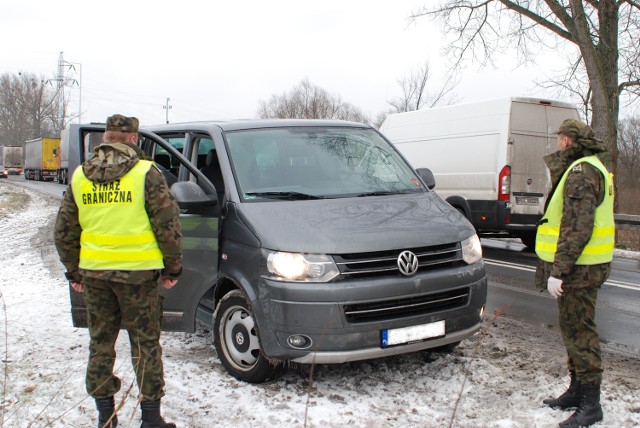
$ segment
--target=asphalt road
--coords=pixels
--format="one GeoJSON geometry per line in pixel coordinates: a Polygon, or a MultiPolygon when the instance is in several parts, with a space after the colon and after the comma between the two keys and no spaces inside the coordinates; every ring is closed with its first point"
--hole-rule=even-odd
{"type": "MultiPolygon", "coordinates": [[[[524,245],[509,241],[483,239],[483,253],[489,280],[487,311],[488,316],[506,315],[542,328],[557,329],[558,311],[555,300],[546,292],[539,292],[534,286],[534,275],[536,260],[535,254],[525,251],[524,245]]],[[[603,286],[599,294],[596,320],[602,340],[622,344],[640,349],[640,260],[619,258],[615,257],[613,263],[611,276],[603,286]]],[[[10,176],[8,180],[35,190],[61,197],[66,187],[54,182],[37,182],[25,180],[23,176],[10,176]]]]}
{"type": "MultiPolygon", "coordinates": [[[[556,301],[546,292],[539,292],[534,285],[534,275],[537,258],[535,254],[525,251],[523,245],[501,241],[483,239],[483,253],[489,280],[487,311],[489,315],[507,315],[543,328],[557,329],[558,311],[556,301]]],[[[603,285],[599,294],[596,311],[596,321],[602,341],[614,342],[640,349],[640,260],[626,259],[615,257],[612,266],[612,273],[607,282],[603,285]]]]}

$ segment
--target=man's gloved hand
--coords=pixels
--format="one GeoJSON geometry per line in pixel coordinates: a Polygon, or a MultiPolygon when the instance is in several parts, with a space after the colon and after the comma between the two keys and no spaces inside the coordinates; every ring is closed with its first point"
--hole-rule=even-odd
{"type": "Polygon", "coordinates": [[[556,299],[559,297],[563,294],[562,285],[562,280],[559,279],[554,277],[550,276],[547,283],[547,288],[549,292],[554,299],[556,299]]]}

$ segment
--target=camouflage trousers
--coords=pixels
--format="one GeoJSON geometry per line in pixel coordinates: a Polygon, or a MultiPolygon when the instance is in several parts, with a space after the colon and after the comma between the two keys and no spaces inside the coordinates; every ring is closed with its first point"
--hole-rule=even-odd
{"type": "Polygon", "coordinates": [[[158,292],[157,278],[139,285],[84,277],[84,297],[87,309],[90,338],[90,352],[86,375],[86,390],[93,398],[105,398],[115,395],[121,387],[121,381],[113,372],[116,355],[115,345],[121,326],[127,330],[131,349],[131,357],[139,390],[144,400],[156,400],[164,395],[164,380],[162,358],[162,351],[159,341],[161,329],[162,299],[158,292]]]}
{"type": "Polygon", "coordinates": [[[602,380],[601,355],[600,344],[595,322],[596,301],[600,287],[590,287],[566,290],[558,300],[559,314],[559,323],[562,336],[568,355],[568,369],[576,373],[577,378],[582,384],[600,385],[602,380]]]}

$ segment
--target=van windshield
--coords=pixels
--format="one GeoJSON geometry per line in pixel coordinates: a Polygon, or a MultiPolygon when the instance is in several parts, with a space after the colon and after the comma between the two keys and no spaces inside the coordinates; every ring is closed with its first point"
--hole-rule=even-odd
{"type": "Polygon", "coordinates": [[[225,136],[238,187],[244,200],[295,200],[384,195],[389,194],[422,192],[426,191],[416,174],[387,141],[372,129],[337,127],[291,127],[256,129],[228,132],[225,136]]]}

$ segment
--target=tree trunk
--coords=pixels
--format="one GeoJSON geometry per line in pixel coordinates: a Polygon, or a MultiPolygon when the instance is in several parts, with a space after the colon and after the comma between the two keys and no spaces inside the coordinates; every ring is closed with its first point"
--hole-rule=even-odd
{"type": "MultiPolygon", "coordinates": [[[[576,41],[582,55],[589,79],[593,95],[591,100],[592,114],[591,124],[597,137],[605,142],[609,150],[609,156],[605,159],[609,169],[614,175],[614,188],[617,188],[618,144],[617,146],[619,105],[618,70],[618,7],[615,1],[606,0],[599,3],[598,8],[598,20],[601,25],[599,29],[599,38],[593,39],[590,34],[576,34],[576,41]]],[[[614,212],[618,212],[618,201],[615,200],[614,212]]]]}

